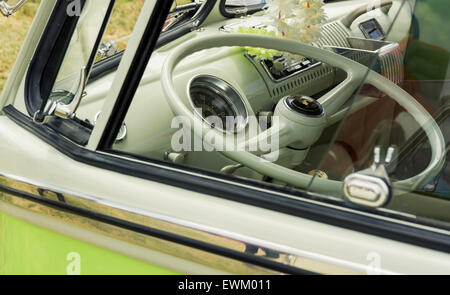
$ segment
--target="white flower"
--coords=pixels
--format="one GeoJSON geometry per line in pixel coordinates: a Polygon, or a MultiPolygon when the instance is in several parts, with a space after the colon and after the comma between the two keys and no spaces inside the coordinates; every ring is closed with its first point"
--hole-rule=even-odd
{"type": "Polygon", "coordinates": [[[269,0],[268,4],[268,8],[267,12],[272,18],[277,19],[285,19],[291,16],[292,16],[292,12],[296,7],[298,4],[298,0],[269,0]]]}
{"type": "Polygon", "coordinates": [[[323,7],[323,0],[269,0],[267,14],[272,18],[273,24],[276,28],[279,36],[307,43],[315,42],[321,35],[321,26],[326,19],[323,7]]]}

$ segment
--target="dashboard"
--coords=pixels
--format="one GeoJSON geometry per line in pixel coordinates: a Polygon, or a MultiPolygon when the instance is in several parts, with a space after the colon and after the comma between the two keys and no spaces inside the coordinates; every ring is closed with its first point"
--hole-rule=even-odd
{"type": "MultiPolygon", "coordinates": [[[[340,83],[345,77],[344,73],[319,61],[306,57],[282,53],[272,59],[260,59],[245,51],[241,54],[247,60],[242,62],[241,67],[245,64],[252,66],[257,72],[264,83],[269,95],[269,100],[273,103],[264,109],[260,107],[260,100],[257,104],[246,100],[246,95],[242,95],[223,79],[211,76],[201,76],[194,79],[194,83],[189,84],[189,101],[194,108],[204,109],[200,116],[207,121],[210,116],[217,116],[222,118],[222,125],[228,129],[232,128],[236,131],[237,126],[226,126],[225,118],[240,116],[245,123],[248,113],[246,105],[250,104],[251,108],[261,111],[270,112],[273,106],[283,97],[290,95],[306,95],[315,97],[324,91],[340,83]],[[203,83],[196,83],[199,79],[203,83]]],[[[368,66],[375,65],[373,69],[399,85],[403,79],[402,53],[398,43],[383,41],[385,34],[383,29],[376,19],[370,19],[358,23],[357,26],[366,37],[362,38],[351,37],[351,32],[340,22],[330,22],[323,27],[323,38],[313,45],[321,47],[342,55],[368,66]]],[[[232,32],[241,26],[256,28],[264,28],[265,18],[252,17],[244,20],[239,20],[221,27],[220,30],[224,32],[232,32]]],[[[242,86],[242,81],[237,82],[242,86]]]]}

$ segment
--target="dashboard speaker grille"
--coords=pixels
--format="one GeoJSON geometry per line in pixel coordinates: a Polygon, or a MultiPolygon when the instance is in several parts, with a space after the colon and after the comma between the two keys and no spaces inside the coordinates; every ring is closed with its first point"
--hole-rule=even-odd
{"type": "Polygon", "coordinates": [[[404,79],[403,60],[403,54],[399,45],[397,43],[390,51],[383,53],[379,55],[379,60],[381,68],[381,74],[395,83],[398,84],[402,83],[404,79]]]}
{"type": "Polygon", "coordinates": [[[322,36],[315,44],[320,47],[327,45],[331,45],[341,47],[349,47],[350,45],[347,39],[350,35],[348,29],[340,22],[336,21],[324,25],[322,28],[322,36]]]}

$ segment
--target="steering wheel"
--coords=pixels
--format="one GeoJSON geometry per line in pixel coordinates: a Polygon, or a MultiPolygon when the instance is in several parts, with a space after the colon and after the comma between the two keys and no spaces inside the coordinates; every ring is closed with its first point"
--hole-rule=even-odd
{"type": "MultiPolygon", "coordinates": [[[[245,141],[246,148],[252,143],[275,138],[279,138],[279,145],[280,149],[294,142],[310,147],[319,136],[329,120],[357,90],[363,82],[374,86],[391,97],[401,106],[414,117],[426,134],[431,145],[431,160],[428,166],[420,173],[408,179],[397,181],[392,185],[400,191],[404,190],[409,191],[439,173],[445,160],[445,144],[441,130],[430,114],[411,96],[397,85],[377,73],[354,61],[324,49],[315,47],[295,41],[268,36],[252,34],[219,33],[213,36],[200,37],[179,45],[167,58],[162,70],[162,86],[167,96],[169,105],[176,116],[182,116],[189,120],[193,132],[209,144],[216,147],[222,147],[237,140],[237,135],[222,132],[213,128],[196,115],[192,107],[187,106],[179,96],[174,87],[173,76],[174,69],[182,59],[196,52],[201,50],[227,46],[249,46],[273,49],[309,57],[345,71],[347,75],[346,79],[341,83],[317,100],[323,111],[319,116],[307,116],[287,110],[286,103],[279,103],[275,111],[280,117],[280,126],[272,127],[245,141]]],[[[263,159],[260,152],[251,152],[244,150],[230,151],[217,149],[227,157],[262,174],[284,182],[288,184],[321,193],[334,194],[342,193],[343,181],[316,178],[312,181],[314,176],[309,175],[284,167],[263,159]]]]}

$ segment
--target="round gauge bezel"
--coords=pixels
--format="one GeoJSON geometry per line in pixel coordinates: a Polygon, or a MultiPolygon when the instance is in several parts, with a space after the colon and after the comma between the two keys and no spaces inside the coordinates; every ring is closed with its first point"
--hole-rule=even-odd
{"type": "Polygon", "coordinates": [[[248,123],[248,117],[249,115],[247,106],[242,97],[236,89],[223,79],[210,75],[198,75],[190,80],[187,90],[190,105],[194,110],[195,114],[199,116],[205,122],[211,127],[226,133],[237,133],[245,129],[248,123]],[[206,90],[212,91],[222,98],[234,112],[234,114],[227,114],[228,117],[229,115],[236,116],[240,116],[245,119],[236,126],[235,130],[225,130],[212,125],[211,123],[206,120],[202,113],[198,112],[198,109],[191,94],[192,88],[203,88],[206,90]]]}

